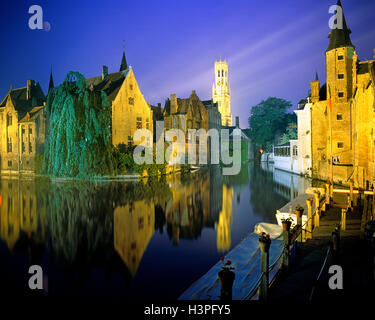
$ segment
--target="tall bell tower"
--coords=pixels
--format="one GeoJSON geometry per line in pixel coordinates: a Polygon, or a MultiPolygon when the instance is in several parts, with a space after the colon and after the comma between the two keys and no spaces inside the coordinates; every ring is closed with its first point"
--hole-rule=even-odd
{"type": "Polygon", "coordinates": [[[228,82],[228,65],[226,61],[220,61],[215,61],[215,80],[213,84],[212,91],[212,98],[214,103],[218,102],[218,109],[221,114],[222,122],[222,126],[232,126],[232,119],[230,103],[231,102],[230,95],[230,88],[228,82]]]}

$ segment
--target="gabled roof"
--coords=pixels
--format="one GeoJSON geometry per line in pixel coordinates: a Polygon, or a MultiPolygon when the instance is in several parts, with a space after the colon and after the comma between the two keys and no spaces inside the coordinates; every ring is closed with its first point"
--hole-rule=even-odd
{"type": "Polygon", "coordinates": [[[26,113],[26,115],[18,122],[26,122],[35,120],[40,114],[42,111],[44,107],[42,106],[37,106],[39,107],[35,107],[26,113]]]}
{"type": "Polygon", "coordinates": [[[104,91],[106,94],[110,103],[115,99],[120,88],[123,82],[129,73],[129,68],[127,70],[109,74],[104,77],[100,76],[93,77],[85,79],[88,85],[93,85],[94,89],[100,91],[104,91]]]}
{"type": "Polygon", "coordinates": [[[23,118],[27,112],[31,111],[35,106],[43,106],[46,99],[42,90],[39,84],[29,80],[29,85],[30,95],[29,99],[27,96],[27,92],[28,88],[24,87],[14,89],[10,89],[5,97],[0,104],[0,107],[5,107],[9,98],[14,106],[14,107],[18,114],[19,119],[23,118]]]}
{"type": "MultiPolygon", "coordinates": [[[[200,109],[202,107],[204,107],[204,105],[194,91],[193,92],[189,98],[177,98],[177,111],[172,114],[177,115],[187,114],[190,106],[193,114],[195,116],[197,115],[193,113],[199,112],[199,116],[202,117],[200,109]]],[[[171,115],[170,107],[171,103],[170,99],[167,99],[165,103],[164,110],[164,115],[171,115]]]]}
{"type": "MultiPolygon", "coordinates": [[[[356,47],[352,44],[350,37],[351,31],[347,26],[345,16],[343,12],[343,28],[341,29],[337,28],[332,30],[329,34],[329,40],[330,38],[329,45],[327,51],[338,48],[350,46],[354,48],[356,47]]],[[[341,7],[342,9],[341,0],[338,0],[337,5],[341,7]]]]}

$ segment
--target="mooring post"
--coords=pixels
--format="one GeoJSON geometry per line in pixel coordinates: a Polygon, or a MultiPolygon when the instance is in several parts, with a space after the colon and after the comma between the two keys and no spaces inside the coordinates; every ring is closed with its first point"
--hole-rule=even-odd
{"type": "Polygon", "coordinates": [[[354,203],[354,196],[353,192],[354,184],[353,180],[350,180],[349,182],[350,190],[350,195],[351,206],[352,208],[352,204],[354,203]]]}
{"type": "Polygon", "coordinates": [[[351,211],[352,207],[352,202],[349,194],[347,194],[347,209],[350,209],[351,211]]]}
{"type": "Polygon", "coordinates": [[[316,191],[314,192],[315,204],[315,208],[314,223],[314,227],[319,227],[320,223],[320,193],[316,191]]]}
{"type": "Polygon", "coordinates": [[[288,273],[289,269],[290,261],[290,232],[291,222],[289,221],[284,221],[282,222],[283,232],[283,242],[284,248],[282,264],[282,270],[284,273],[288,273]]]}
{"type": "Polygon", "coordinates": [[[228,301],[232,300],[232,289],[235,277],[235,273],[230,269],[230,263],[228,266],[228,261],[227,263],[218,274],[218,276],[220,283],[221,287],[220,296],[220,300],[223,300],[228,301]]]}
{"type": "Polygon", "coordinates": [[[267,301],[268,299],[269,276],[269,250],[271,243],[271,241],[269,237],[262,235],[259,239],[259,245],[261,253],[261,279],[259,295],[259,300],[262,301],[267,301]]]}
{"type": "Polygon", "coordinates": [[[295,212],[296,216],[296,224],[300,226],[301,226],[301,232],[299,236],[298,237],[298,241],[302,243],[303,241],[303,236],[302,223],[302,219],[303,209],[301,210],[297,210],[296,208],[295,212]]]}
{"type": "Polygon", "coordinates": [[[312,239],[313,222],[312,203],[312,198],[311,200],[310,198],[306,200],[308,212],[307,213],[307,220],[306,235],[306,239],[312,239]]]}
{"type": "Polygon", "coordinates": [[[347,211],[346,209],[342,209],[341,216],[341,228],[342,230],[346,230],[346,219],[347,211]]]}
{"type": "Polygon", "coordinates": [[[340,245],[340,238],[339,227],[336,227],[334,231],[333,233],[332,231],[332,255],[335,263],[337,260],[339,255],[340,245]]]}
{"type": "Polygon", "coordinates": [[[330,190],[330,186],[327,182],[325,185],[325,190],[326,202],[326,206],[328,206],[329,207],[331,203],[330,190]]]}

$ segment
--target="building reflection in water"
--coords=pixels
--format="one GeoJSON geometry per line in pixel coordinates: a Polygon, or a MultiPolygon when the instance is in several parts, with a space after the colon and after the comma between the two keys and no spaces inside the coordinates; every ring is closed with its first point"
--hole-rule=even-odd
{"type": "Polygon", "coordinates": [[[222,187],[222,208],[219,215],[219,220],[216,227],[217,235],[217,249],[221,252],[229,250],[231,245],[231,236],[232,214],[232,206],[233,192],[233,188],[229,187],[224,184],[222,187]]]}
{"type": "Polygon", "coordinates": [[[238,208],[241,201],[249,201],[254,216],[273,219],[275,206],[282,205],[297,194],[304,191],[308,182],[301,177],[281,172],[275,172],[272,168],[264,167],[260,170],[244,165],[239,175],[225,177],[221,176],[221,168],[216,167],[188,175],[172,175],[163,180],[148,179],[147,183],[142,182],[122,183],[94,183],[42,182],[34,180],[13,180],[2,177],[0,181],[0,237],[11,253],[15,251],[23,252],[33,261],[41,260],[46,251],[50,260],[65,271],[79,272],[88,280],[93,268],[105,268],[107,273],[119,272],[130,278],[135,277],[154,235],[165,232],[173,244],[178,245],[181,239],[199,241],[205,228],[209,228],[215,231],[217,252],[228,251],[233,244],[232,228],[234,199],[238,208]]]}
{"type": "Polygon", "coordinates": [[[21,238],[27,242],[43,243],[45,241],[46,231],[45,207],[39,207],[40,202],[37,199],[35,191],[35,183],[33,180],[27,181],[21,181],[17,179],[6,179],[2,178],[0,181],[0,194],[1,198],[0,213],[0,237],[6,244],[9,250],[12,252],[21,238]]]}
{"type": "Polygon", "coordinates": [[[151,203],[147,204],[146,201],[140,200],[142,201],[135,201],[123,206],[116,207],[114,211],[114,247],[129,270],[132,276],[135,276],[143,255],[154,232],[155,218],[155,206],[151,203]]]}

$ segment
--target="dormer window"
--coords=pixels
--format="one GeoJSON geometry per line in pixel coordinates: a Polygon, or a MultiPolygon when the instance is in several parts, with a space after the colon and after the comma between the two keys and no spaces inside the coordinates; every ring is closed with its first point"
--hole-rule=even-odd
{"type": "Polygon", "coordinates": [[[343,60],[344,58],[344,56],[343,55],[339,55],[338,58],[338,60],[343,60]]]}

